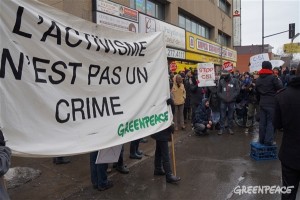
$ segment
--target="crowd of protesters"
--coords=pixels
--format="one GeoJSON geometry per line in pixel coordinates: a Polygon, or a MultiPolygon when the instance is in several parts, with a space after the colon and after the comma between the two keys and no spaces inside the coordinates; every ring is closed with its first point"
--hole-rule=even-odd
{"type": "MultiPolygon", "coordinates": [[[[280,67],[273,67],[270,61],[263,61],[261,71],[251,73],[247,72],[241,74],[237,71],[229,73],[228,71],[220,71],[220,80],[216,80],[216,86],[204,87],[206,88],[197,87],[197,72],[192,73],[188,70],[175,75],[176,81],[181,78],[185,87],[182,87],[181,97],[185,100],[183,112],[177,113],[177,115],[183,115],[184,119],[191,119],[193,128],[196,135],[207,135],[207,129],[220,129],[217,135],[222,135],[226,126],[229,133],[233,135],[233,113],[239,109],[247,107],[247,112],[243,113],[246,117],[245,127],[250,127],[255,121],[259,121],[259,137],[258,141],[261,145],[270,146],[276,145],[275,139],[276,128],[283,131],[282,143],[279,152],[279,158],[281,162],[282,170],[282,182],[285,187],[293,187],[291,193],[282,194],[282,199],[296,199],[298,189],[300,180],[300,133],[298,128],[300,108],[300,64],[292,64],[290,68],[286,67],[284,70],[280,67]],[[227,127],[224,123],[227,116],[227,127]]],[[[170,81],[174,81],[172,73],[170,81]]],[[[176,91],[175,88],[172,92],[176,91]]]]}

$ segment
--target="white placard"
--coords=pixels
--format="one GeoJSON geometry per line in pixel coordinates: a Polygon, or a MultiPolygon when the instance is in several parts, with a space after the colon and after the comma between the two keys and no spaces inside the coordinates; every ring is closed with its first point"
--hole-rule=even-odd
{"type": "Polygon", "coordinates": [[[212,63],[198,63],[197,66],[198,75],[198,79],[199,83],[198,82],[198,87],[202,87],[215,86],[215,75],[214,64],[212,63]]]}
{"type": "Polygon", "coordinates": [[[263,61],[269,61],[269,57],[268,53],[264,53],[262,54],[255,55],[251,57],[250,58],[250,64],[251,64],[249,68],[250,68],[249,70],[251,73],[257,71],[258,71],[263,67],[261,66],[263,61]]]}
{"type": "Polygon", "coordinates": [[[285,62],[281,60],[270,60],[271,64],[272,64],[272,68],[278,67],[282,66],[285,62]]]}
{"type": "Polygon", "coordinates": [[[110,147],[105,149],[99,150],[97,156],[95,164],[108,163],[113,163],[117,162],[120,156],[121,151],[122,147],[122,145],[116,145],[118,146],[110,147]]]}

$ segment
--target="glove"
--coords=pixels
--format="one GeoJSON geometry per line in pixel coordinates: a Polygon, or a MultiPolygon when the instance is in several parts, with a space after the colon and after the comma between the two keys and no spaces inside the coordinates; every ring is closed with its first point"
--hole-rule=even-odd
{"type": "Polygon", "coordinates": [[[173,101],[170,97],[169,99],[167,99],[166,103],[167,101],[167,105],[173,105],[173,101]]]}
{"type": "Polygon", "coordinates": [[[173,134],[175,130],[175,128],[174,124],[171,124],[169,128],[169,129],[171,132],[173,134]]]}
{"type": "Polygon", "coordinates": [[[0,146],[5,146],[5,142],[3,134],[1,130],[0,131],[0,146]]]}

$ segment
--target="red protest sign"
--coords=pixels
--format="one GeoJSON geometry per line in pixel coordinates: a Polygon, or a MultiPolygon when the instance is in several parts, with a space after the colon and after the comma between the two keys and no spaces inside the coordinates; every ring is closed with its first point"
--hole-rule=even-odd
{"type": "Polygon", "coordinates": [[[177,70],[177,66],[175,61],[174,61],[170,63],[170,71],[175,72],[177,70]]]}
{"type": "Polygon", "coordinates": [[[222,70],[225,70],[230,72],[233,71],[233,63],[228,61],[226,62],[224,62],[222,68],[222,70]]]}

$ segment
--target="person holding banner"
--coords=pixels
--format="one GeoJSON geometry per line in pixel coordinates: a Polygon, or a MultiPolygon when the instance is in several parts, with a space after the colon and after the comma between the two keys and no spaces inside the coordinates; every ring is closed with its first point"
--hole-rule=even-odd
{"type": "MultiPolygon", "coordinates": [[[[171,167],[169,152],[168,142],[171,141],[171,136],[174,132],[174,124],[172,124],[172,125],[165,129],[150,136],[156,140],[156,145],[154,163],[154,175],[159,176],[166,176],[166,182],[169,183],[176,183],[180,181],[181,179],[180,177],[173,175],[171,167]]],[[[172,98],[169,98],[166,103],[172,107],[174,107],[174,103],[172,98]]]]}
{"type": "Polygon", "coordinates": [[[271,62],[267,61],[262,61],[262,68],[259,72],[259,76],[256,82],[256,89],[258,94],[260,98],[259,104],[260,108],[259,134],[259,143],[266,145],[274,145],[274,135],[275,131],[272,122],[275,109],[275,96],[276,92],[283,88],[282,82],[278,78],[273,75],[272,66],[271,62]]]}
{"type": "Polygon", "coordinates": [[[220,117],[220,130],[217,135],[222,135],[224,131],[225,127],[225,123],[226,115],[227,113],[228,130],[230,134],[234,134],[233,129],[232,131],[233,125],[233,117],[235,102],[238,95],[239,95],[240,89],[239,83],[237,79],[231,77],[230,73],[228,71],[224,70],[221,73],[221,77],[219,81],[217,93],[221,101],[220,106],[220,112],[221,116],[220,117]]]}
{"type": "Polygon", "coordinates": [[[98,151],[96,151],[90,153],[90,165],[91,181],[94,189],[96,189],[100,191],[103,191],[113,187],[113,182],[110,180],[108,180],[107,175],[108,163],[106,163],[96,164],[97,157],[98,153],[98,151]]]}
{"type": "Polygon", "coordinates": [[[185,100],[186,98],[186,92],[185,87],[184,87],[182,78],[180,74],[178,74],[174,76],[174,82],[172,90],[172,94],[174,98],[174,102],[175,108],[174,118],[175,130],[177,131],[180,125],[183,130],[185,129],[183,112],[185,100]]]}
{"type": "Polygon", "coordinates": [[[4,176],[9,169],[11,162],[11,150],[9,147],[5,146],[6,144],[2,131],[0,129],[0,199],[7,200],[9,200],[10,199],[6,189],[5,183],[4,176]]]}

